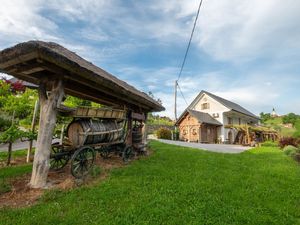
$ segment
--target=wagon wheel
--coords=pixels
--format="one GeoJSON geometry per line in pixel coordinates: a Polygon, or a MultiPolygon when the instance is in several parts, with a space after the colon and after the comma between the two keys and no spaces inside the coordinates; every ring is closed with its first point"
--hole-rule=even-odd
{"type": "Polygon", "coordinates": [[[109,155],[110,152],[108,147],[102,147],[100,151],[100,155],[102,158],[106,159],[110,156],[109,155]]]}
{"type": "Polygon", "coordinates": [[[122,158],[125,163],[129,162],[131,158],[132,159],[134,155],[134,154],[133,150],[131,146],[126,146],[123,151],[122,154],[122,158]]]}
{"type": "Polygon", "coordinates": [[[94,162],[95,158],[95,152],[93,148],[89,147],[83,147],[75,151],[74,155],[72,156],[71,167],[71,174],[76,178],[81,178],[87,175],[94,162]]]}
{"type": "Polygon", "coordinates": [[[52,145],[52,147],[50,157],[50,169],[54,170],[58,170],[61,169],[68,163],[69,159],[70,158],[68,153],[63,154],[63,148],[56,143],[52,145]]]}

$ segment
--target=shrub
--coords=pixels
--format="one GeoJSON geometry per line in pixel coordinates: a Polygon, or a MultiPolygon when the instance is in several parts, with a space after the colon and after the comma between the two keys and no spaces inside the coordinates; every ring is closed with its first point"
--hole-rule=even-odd
{"type": "Polygon", "coordinates": [[[295,124],[294,126],[296,129],[295,134],[294,132],[293,137],[298,138],[300,138],[300,120],[298,119],[295,124]]]}
{"type": "Polygon", "coordinates": [[[11,125],[11,121],[5,118],[0,117],[0,132],[3,131],[7,130],[10,126],[11,125]]]}
{"type": "Polygon", "coordinates": [[[296,153],[300,153],[300,150],[294,146],[290,145],[286,145],[288,146],[285,146],[283,150],[286,155],[294,157],[296,154],[296,153]]]}
{"type": "Polygon", "coordinates": [[[277,147],[278,145],[278,143],[276,142],[270,141],[266,141],[262,143],[261,146],[266,147],[277,147]]]}
{"type": "Polygon", "coordinates": [[[291,145],[297,147],[298,147],[299,143],[299,139],[292,137],[284,137],[280,139],[279,142],[279,146],[280,148],[284,148],[286,146],[291,145]]]}
{"type": "Polygon", "coordinates": [[[179,140],[179,130],[174,130],[173,133],[173,139],[175,140],[179,140]]]}
{"type": "Polygon", "coordinates": [[[170,140],[172,135],[171,130],[170,130],[166,128],[160,127],[162,128],[159,128],[156,132],[156,134],[158,139],[166,139],[170,140]]]}

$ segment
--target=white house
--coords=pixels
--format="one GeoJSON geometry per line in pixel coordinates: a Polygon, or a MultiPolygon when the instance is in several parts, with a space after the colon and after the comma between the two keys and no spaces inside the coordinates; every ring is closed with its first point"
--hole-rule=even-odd
{"type": "Polygon", "coordinates": [[[232,129],[225,128],[226,125],[235,124],[249,124],[251,125],[256,124],[260,121],[258,117],[241,106],[237,104],[222,98],[206,91],[201,91],[195,99],[181,115],[177,121],[176,124],[179,128],[181,140],[193,142],[216,143],[233,143],[237,132],[232,129]]]}

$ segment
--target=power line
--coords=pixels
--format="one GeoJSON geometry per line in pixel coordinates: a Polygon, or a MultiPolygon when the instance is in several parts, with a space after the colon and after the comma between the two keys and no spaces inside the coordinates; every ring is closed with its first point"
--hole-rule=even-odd
{"type": "Polygon", "coordinates": [[[185,96],[184,96],[182,91],[178,83],[177,82],[177,86],[186,104],[188,106],[187,100],[186,100],[185,96]]]}
{"type": "Polygon", "coordinates": [[[191,43],[195,29],[199,15],[200,10],[202,5],[203,0],[200,0],[200,1],[197,12],[194,22],[193,27],[189,41],[187,47],[184,57],[177,80],[175,82],[175,93],[174,91],[175,97],[174,111],[175,113],[175,120],[177,120],[177,86],[179,90],[187,106],[188,106],[188,104],[184,95],[180,87],[178,82],[180,78],[184,67],[191,43]]]}
{"type": "Polygon", "coordinates": [[[199,4],[198,9],[194,23],[190,38],[188,43],[186,51],[184,57],[181,67],[177,80],[178,82],[180,78],[185,64],[188,53],[190,47],[194,32],[197,22],[200,10],[202,3],[203,0],[201,0],[199,4]]]}

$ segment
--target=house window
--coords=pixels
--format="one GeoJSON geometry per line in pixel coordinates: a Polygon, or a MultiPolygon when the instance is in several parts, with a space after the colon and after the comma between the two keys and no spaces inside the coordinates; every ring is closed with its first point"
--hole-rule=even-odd
{"type": "Polygon", "coordinates": [[[239,118],[239,125],[241,125],[241,118],[239,118]]]}
{"type": "Polygon", "coordinates": [[[203,103],[202,105],[201,103],[201,108],[202,110],[207,109],[209,109],[209,103],[203,103]]]}
{"type": "Polygon", "coordinates": [[[231,124],[229,125],[234,124],[231,122],[233,122],[231,117],[228,117],[228,124],[231,124]]]}

